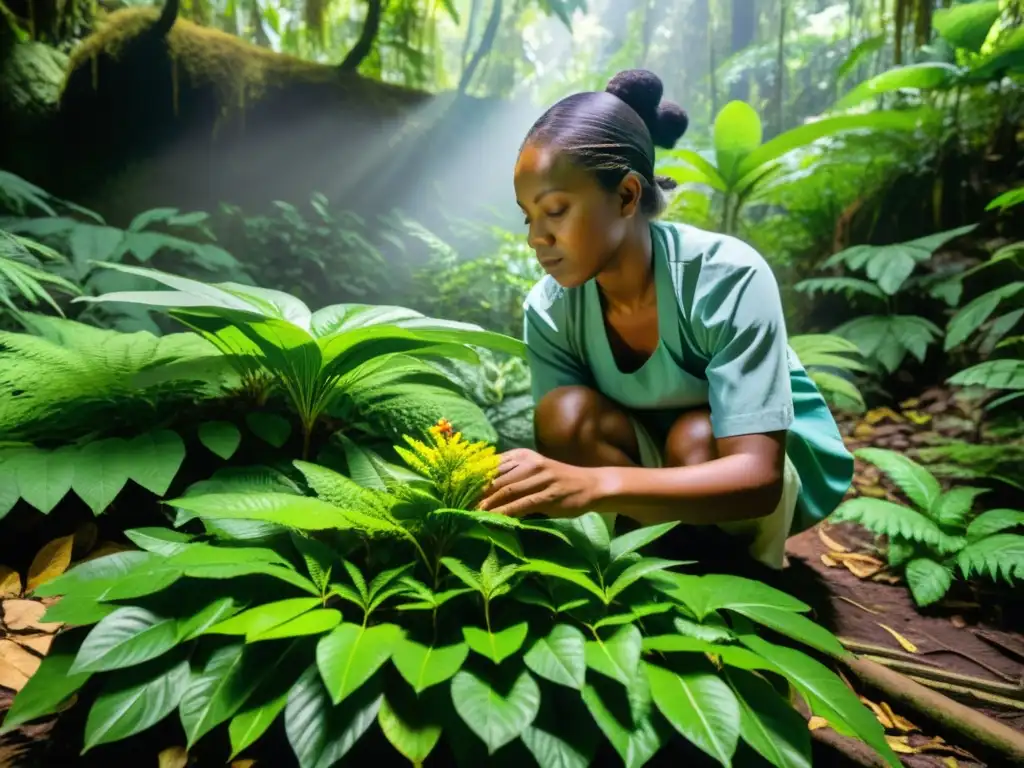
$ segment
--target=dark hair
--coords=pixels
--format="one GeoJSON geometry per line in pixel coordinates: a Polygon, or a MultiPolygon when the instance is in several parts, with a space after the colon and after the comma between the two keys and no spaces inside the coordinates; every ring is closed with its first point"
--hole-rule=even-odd
{"type": "Polygon", "coordinates": [[[664,198],[660,191],[675,188],[674,180],[654,174],[654,146],[672,148],[689,127],[687,113],[675,103],[662,101],[663,85],[659,77],[648,70],[634,69],[620,72],[609,83],[604,92],[581,92],[566,97],[547,110],[530,129],[523,144],[539,141],[553,144],[575,164],[595,173],[600,185],[613,192],[628,173],[635,172],[641,180],[642,190],[640,209],[645,215],[656,216],[664,209],[664,198]]]}

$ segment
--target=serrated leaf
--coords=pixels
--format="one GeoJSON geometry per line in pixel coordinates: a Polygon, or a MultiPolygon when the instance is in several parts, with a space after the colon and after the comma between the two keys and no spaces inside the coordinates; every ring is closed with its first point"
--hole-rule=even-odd
{"type": "Polygon", "coordinates": [[[973,507],[974,501],[979,495],[986,493],[988,489],[961,486],[952,489],[938,497],[928,515],[941,526],[962,531],[965,526],[965,522],[973,507]]]}
{"type": "Polygon", "coordinates": [[[966,535],[969,541],[974,541],[990,535],[1024,525],[1024,511],[1009,509],[993,509],[982,513],[967,526],[966,535]]]}
{"type": "Polygon", "coordinates": [[[929,512],[942,493],[941,485],[928,470],[902,454],[891,450],[876,448],[864,448],[854,452],[857,458],[875,465],[893,481],[922,512],[929,512]]]}

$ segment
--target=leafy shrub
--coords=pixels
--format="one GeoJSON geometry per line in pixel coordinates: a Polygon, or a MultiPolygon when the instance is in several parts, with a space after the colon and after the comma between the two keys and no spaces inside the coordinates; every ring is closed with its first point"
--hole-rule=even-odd
{"type": "Polygon", "coordinates": [[[687,563],[646,557],[640,551],[675,525],[649,526],[613,539],[603,518],[593,512],[571,520],[522,521],[471,509],[498,464],[491,446],[469,443],[442,422],[426,443],[410,438],[398,451],[409,463],[403,468],[355,448],[352,465],[362,484],[321,466],[296,460],[294,466],[314,496],[304,496],[299,484],[260,470],[201,483],[173,502],[180,530],[153,528],[127,532],[142,551],[120,552],[82,564],[36,590],[37,595],[62,596],[43,618],[72,625],[14,701],[3,731],[55,711],[73,692],[89,690],[84,749],[133,736],[177,711],[189,748],[216,728],[226,725],[233,757],[250,748],[279,718],[300,766],[333,765],[357,747],[373,749],[365,734],[376,725],[386,742],[416,765],[438,754],[465,765],[482,765],[504,748],[524,750],[541,766],[590,764],[601,749],[614,751],[627,766],[641,766],[661,750],[681,748],[679,736],[723,765],[730,765],[741,743],[775,766],[810,766],[809,728],[784,698],[787,682],[838,731],[860,737],[898,767],[878,722],[834,673],[809,655],[758,636],[758,624],[834,657],[845,653],[835,637],[802,615],[809,606],[758,582],[720,575],[694,576],[672,570],[687,563]]]}
{"type": "Polygon", "coordinates": [[[877,534],[888,536],[888,559],[891,566],[902,569],[916,603],[925,606],[941,600],[952,584],[956,567],[966,579],[974,575],[985,575],[995,580],[1001,575],[1009,582],[1024,579],[1024,536],[1007,532],[1024,525],[1024,510],[993,509],[976,516],[971,514],[975,500],[985,489],[960,486],[944,493],[939,482],[927,469],[900,453],[876,448],[865,448],[854,453],[858,458],[876,465],[905,493],[913,507],[873,498],[859,497],[843,503],[829,519],[833,522],[857,522],[877,534]]]}
{"type": "Polygon", "coordinates": [[[30,322],[39,335],[0,333],[0,438],[9,441],[0,451],[0,518],[21,498],[46,514],[72,489],[97,514],[106,509],[130,479],[158,496],[167,492],[186,455],[185,442],[198,442],[225,461],[234,454],[242,440],[241,423],[273,448],[284,448],[297,421],[300,444],[291,455],[309,456],[315,443],[337,443],[343,438],[397,440],[402,433],[421,434],[445,412],[455,415],[474,438],[492,440],[496,437],[482,410],[466,398],[461,386],[428,360],[453,357],[474,365],[478,360],[474,347],[488,347],[520,354],[522,342],[468,325],[432,319],[402,307],[342,304],[315,311],[286,293],[229,283],[211,285],[144,268],[108,264],[111,269],[166,284],[176,290],[122,292],[88,299],[97,302],[129,302],[164,310],[196,332],[157,337],[145,332],[129,334],[89,327],[72,321],[36,317],[30,322]]]}

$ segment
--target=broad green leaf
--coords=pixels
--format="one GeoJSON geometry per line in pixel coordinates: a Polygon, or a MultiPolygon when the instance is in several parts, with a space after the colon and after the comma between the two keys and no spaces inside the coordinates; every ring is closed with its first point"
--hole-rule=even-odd
{"type": "Polygon", "coordinates": [[[70,670],[71,674],[121,669],[142,663],[161,655],[179,643],[177,619],[162,616],[137,606],[125,606],[104,617],[89,633],[83,641],[70,670]]]}
{"type": "Polygon", "coordinates": [[[463,626],[462,631],[465,642],[471,650],[489,659],[497,665],[513,654],[519,651],[525,641],[529,627],[528,622],[520,622],[497,631],[489,631],[485,629],[469,626],[463,626]]]}
{"type": "Polygon", "coordinates": [[[257,740],[277,718],[284,709],[295,678],[296,665],[304,663],[306,654],[310,648],[309,643],[299,640],[290,644],[277,661],[268,665],[266,671],[239,712],[231,718],[228,729],[232,751],[229,759],[234,759],[239,753],[257,740]]]}
{"type": "Polygon", "coordinates": [[[729,669],[727,673],[727,679],[737,696],[740,706],[740,737],[776,768],[811,768],[812,763],[810,734],[806,723],[799,713],[761,677],[739,669],[729,669]]]}
{"type": "Polygon", "coordinates": [[[375,722],[382,699],[378,685],[365,685],[337,706],[332,706],[331,698],[314,663],[302,674],[289,693],[284,718],[286,734],[301,768],[330,768],[340,761],[375,722]]]}
{"type": "Polygon", "coordinates": [[[277,414],[261,412],[251,412],[246,415],[246,424],[255,435],[275,448],[281,448],[287,441],[291,434],[292,424],[285,418],[277,414]]]}
{"type": "Polygon", "coordinates": [[[341,623],[342,615],[339,610],[327,608],[322,608],[311,611],[274,627],[252,638],[252,642],[292,638],[307,635],[318,635],[330,631],[341,623]]]}
{"type": "Polygon", "coordinates": [[[1001,15],[1001,3],[997,0],[984,0],[976,2],[938,9],[933,13],[932,24],[937,33],[954,47],[963,49],[972,53],[979,53],[992,27],[1001,15]]]}
{"type": "Polygon", "coordinates": [[[255,637],[302,614],[315,608],[321,604],[320,598],[311,597],[309,598],[293,598],[273,602],[251,608],[213,626],[206,630],[206,634],[244,635],[246,642],[252,642],[255,637]]]}
{"type": "Polygon", "coordinates": [[[720,110],[714,121],[713,133],[717,167],[722,176],[731,187],[739,177],[738,170],[741,162],[761,145],[763,136],[761,121],[756,111],[747,103],[740,101],[730,101],[720,110]]]}
{"type": "Polygon", "coordinates": [[[642,647],[642,637],[639,629],[632,623],[619,628],[608,639],[588,640],[585,647],[585,656],[587,667],[628,686],[633,678],[638,674],[642,647]]]}
{"type": "Polygon", "coordinates": [[[810,610],[809,605],[787,594],[760,582],[740,577],[722,574],[697,576],[675,573],[670,573],[671,580],[676,586],[667,592],[688,607],[700,622],[714,612],[723,608],[742,609],[748,607],[765,607],[794,612],[806,612],[810,610]]]}
{"type": "Polygon", "coordinates": [[[435,704],[432,708],[429,698],[414,696],[406,689],[400,689],[384,695],[378,713],[378,722],[383,733],[392,746],[415,766],[421,766],[436,746],[442,733],[442,729],[435,704]]]}
{"type": "Polygon", "coordinates": [[[168,529],[152,527],[125,530],[125,534],[136,546],[145,551],[168,557],[183,551],[188,543],[194,539],[194,535],[168,529]]]}
{"type": "Polygon", "coordinates": [[[852,72],[867,57],[884,47],[887,37],[883,34],[879,34],[861,41],[853,48],[836,70],[834,75],[837,81],[840,81],[852,72]]]}
{"type": "Polygon", "coordinates": [[[218,725],[234,716],[265,678],[272,673],[274,663],[279,660],[280,652],[278,648],[267,644],[249,645],[236,644],[219,647],[210,657],[201,674],[194,674],[182,698],[180,706],[180,717],[189,749],[205,734],[218,725]]]}
{"type": "Polygon", "coordinates": [[[842,659],[849,655],[835,636],[827,630],[801,614],[768,606],[729,607],[735,611],[786,636],[810,646],[833,657],[842,659]]]}
{"type": "Polygon", "coordinates": [[[527,670],[520,672],[511,686],[498,692],[490,682],[467,670],[462,670],[453,677],[451,688],[451,695],[456,712],[466,724],[487,746],[488,754],[492,755],[503,746],[515,740],[532,724],[540,709],[540,688],[527,670]]]}
{"type": "Polygon", "coordinates": [[[627,566],[615,579],[613,583],[606,588],[607,601],[612,601],[623,591],[633,584],[651,574],[666,570],[681,565],[689,564],[693,561],[684,561],[668,560],[657,558],[643,558],[627,566]]]}
{"type": "Polygon", "coordinates": [[[395,624],[382,624],[366,628],[356,624],[346,623],[337,627],[318,642],[316,656],[319,670],[335,705],[361,686],[391,657],[394,648],[403,636],[403,630],[395,624]]]}
{"type": "Polygon", "coordinates": [[[906,564],[905,573],[905,578],[917,605],[923,607],[941,600],[948,591],[952,583],[953,575],[948,567],[927,557],[919,557],[911,560],[906,564]]]}
{"type": "Polygon", "coordinates": [[[582,698],[593,719],[621,758],[625,768],[639,768],[645,765],[672,736],[671,728],[652,702],[649,682],[646,674],[637,674],[624,690],[615,684],[601,684],[605,681],[588,681],[582,692],[582,698]],[[623,690],[625,694],[625,707],[620,706],[623,690]]]}
{"type": "Polygon", "coordinates": [[[75,658],[75,652],[81,635],[81,630],[61,634],[56,637],[48,654],[20,692],[15,697],[0,726],[0,736],[28,722],[57,711],[61,704],[78,691],[89,679],[92,673],[72,673],[71,668],[75,658]]]}
{"type": "Polygon", "coordinates": [[[607,604],[605,593],[593,580],[585,570],[572,568],[542,559],[533,559],[520,567],[521,572],[531,572],[567,581],[581,587],[599,598],[603,603],[607,604]]]}
{"type": "Polygon", "coordinates": [[[685,656],[676,661],[674,670],[645,663],[645,670],[650,684],[652,697],[662,714],[677,731],[693,744],[725,766],[730,766],[740,735],[740,706],[736,696],[706,659],[685,656]]]}
{"type": "Polygon", "coordinates": [[[180,642],[191,640],[203,634],[209,627],[230,616],[241,607],[230,597],[222,597],[211,600],[196,612],[178,619],[178,634],[180,642]]]}
{"type": "Polygon", "coordinates": [[[216,455],[225,460],[230,459],[240,445],[241,439],[241,434],[237,426],[229,422],[223,421],[202,422],[198,428],[198,436],[203,445],[216,455]]]}
{"type": "Polygon", "coordinates": [[[951,350],[964,342],[984,324],[1004,300],[1013,298],[1024,291],[1024,281],[1015,281],[1000,286],[976,298],[961,308],[949,321],[944,342],[945,351],[951,350]]]}
{"type": "Polygon", "coordinates": [[[753,635],[744,635],[741,639],[749,648],[772,665],[804,694],[826,703],[843,725],[878,752],[888,765],[899,768],[901,763],[885,739],[884,730],[872,713],[860,702],[855,694],[833,673],[823,665],[806,655],[792,649],[775,645],[753,635]]]}
{"type": "Polygon", "coordinates": [[[834,333],[845,337],[856,344],[865,359],[876,361],[886,372],[893,373],[899,369],[903,361],[908,354],[923,363],[929,348],[942,334],[942,330],[927,318],[915,315],[894,315],[870,315],[858,317],[835,328],[834,333]]]}
{"type": "Polygon", "coordinates": [[[115,553],[73,565],[67,572],[41,585],[32,592],[35,597],[80,596],[93,598],[134,570],[141,568],[159,560],[157,556],[147,552],[133,551],[124,551],[115,553]]]}
{"type": "Polygon", "coordinates": [[[179,518],[179,524],[196,517],[203,518],[223,519],[227,518],[266,521],[302,530],[326,530],[352,528],[353,524],[346,511],[320,499],[284,493],[214,493],[183,497],[169,501],[168,504],[187,513],[184,520],[179,518]]]}
{"type": "Polygon", "coordinates": [[[520,737],[522,741],[541,768],[586,768],[590,765],[594,754],[585,753],[575,745],[566,740],[567,733],[562,730],[562,737],[535,726],[529,726],[520,737]]]}
{"type": "Polygon", "coordinates": [[[525,665],[535,674],[552,682],[579,690],[584,687],[586,672],[586,638],[580,630],[568,624],[556,624],[546,637],[538,639],[524,656],[525,665]]]}
{"type": "Polygon", "coordinates": [[[17,500],[19,493],[22,499],[43,514],[49,514],[71,489],[79,452],[73,447],[63,447],[50,451],[39,449],[22,451],[8,458],[3,465],[3,472],[7,473],[14,485],[13,500],[17,500]]]}
{"type": "Polygon", "coordinates": [[[644,547],[665,535],[679,524],[678,522],[665,523],[640,527],[635,530],[617,537],[609,543],[609,559],[613,562],[624,556],[644,547]]]}
{"type": "Polygon", "coordinates": [[[85,728],[83,753],[101,744],[117,741],[142,732],[162,720],[177,707],[189,682],[191,672],[187,659],[181,658],[165,657],[109,675],[102,691],[89,710],[85,728]]]}
{"type": "Polygon", "coordinates": [[[467,644],[461,643],[438,647],[423,645],[403,637],[394,647],[391,660],[395,667],[418,695],[433,686],[451,679],[462,666],[468,656],[469,648],[467,644]]]}
{"type": "Polygon", "coordinates": [[[833,108],[838,110],[847,109],[880,94],[903,89],[930,89],[948,87],[960,76],[961,70],[956,66],[942,62],[922,62],[893,68],[857,85],[835,103],[833,108]]]}

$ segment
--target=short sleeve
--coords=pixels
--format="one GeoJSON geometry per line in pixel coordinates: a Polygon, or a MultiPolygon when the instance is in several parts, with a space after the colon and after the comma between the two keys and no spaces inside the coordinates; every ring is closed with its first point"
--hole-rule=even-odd
{"type": "Polygon", "coordinates": [[[706,371],[713,432],[718,438],[785,430],[793,423],[794,411],[789,366],[789,348],[780,294],[776,280],[767,262],[753,248],[736,238],[726,236],[719,239],[703,256],[692,305],[691,325],[695,337],[708,358],[706,371]]]}
{"type": "Polygon", "coordinates": [[[590,377],[586,368],[570,348],[565,310],[549,296],[551,288],[539,284],[531,293],[524,305],[524,338],[531,375],[533,400],[537,403],[547,393],[561,386],[589,385],[590,377]]]}

